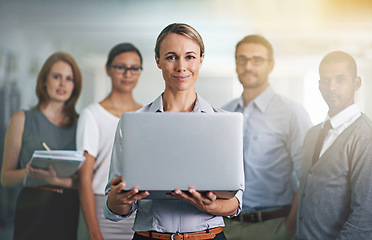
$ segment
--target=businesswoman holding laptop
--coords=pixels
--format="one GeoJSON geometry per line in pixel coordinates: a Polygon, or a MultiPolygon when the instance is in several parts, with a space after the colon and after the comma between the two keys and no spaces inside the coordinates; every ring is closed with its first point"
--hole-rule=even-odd
{"type": "MultiPolygon", "coordinates": [[[[187,191],[175,190],[168,196],[176,200],[141,199],[149,195],[149,191],[140,191],[136,188],[126,191],[121,191],[126,187],[120,175],[120,162],[117,156],[121,137],[120,129],[118,128],[116,133],[110,169],[109,183],[106,187],[106,200],[104,204],[104,213],[106,218],[115,221],[121,220],[129,216],[137,209],[137,214],[133,228],[135,232],[134,239],[180,239],[181,234],[185,240],[189,237],[193,239],[225,239],[222,229],[224,225],[222,216],[235,216],[241,211],[241,205],[242,189],[238,191],[234,198],[226,199],[220,199],[211,191],[203,194],[191,188],[187,191]]],[[[155,101],[141,108],[138,112],[196,112],[211,113],[219,112],[195,92],[195,86],[204,58],[204,45],[201,37],[195,29],[185,24],[169,24],[160,34],[157,39],[155,49],[155,59],[158,67],[162,72],[165,83],[165,90],[155,101]]]]}
{"type": "Polygon", "coordinates": [[[71,189],[73,182],[73,178],[59,178],[51,166],[46,170],[32,168],[29,162],[35,150],[44,150],[48,147],[53,150],[75,150],[76,121],[78,116],[74,108],[79,96],[82,84],[82,79],[80,71],[74,59],[68,54],[64,52],[56,52],[49,57],[42,67],[37,80],[36,93],[39,100],[37,106],[25,111],[16,112],[10,120],[5,138],[1,183],[6,187],[12,187],[22,185],[25,176],[40,179],[46,182],[44,186],[24,187],[18,198],[16,208],[14,228],[14,239],[76,239],[76,235],[78,218],[79,202],[77,189],[71,189]]]}

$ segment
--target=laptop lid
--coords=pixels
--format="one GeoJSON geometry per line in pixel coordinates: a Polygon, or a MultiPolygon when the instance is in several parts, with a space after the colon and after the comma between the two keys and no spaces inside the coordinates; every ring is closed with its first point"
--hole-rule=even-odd
{"type": "Polygon", "coordinates": [[[241,186],[243,177],[243,122],[241,113],[215,113],[211,114],[199,113],[132,113],[123,113],[121,125],[123,135],[122,144],[122,176],[126,184],[126,191],[135,186],[140,190],[150,190],[149,198],[166,198],[165,193],[176,189],[187,190],[192,187],[199,191],[213,190],[220,197],[232,197],[241,186]]]}

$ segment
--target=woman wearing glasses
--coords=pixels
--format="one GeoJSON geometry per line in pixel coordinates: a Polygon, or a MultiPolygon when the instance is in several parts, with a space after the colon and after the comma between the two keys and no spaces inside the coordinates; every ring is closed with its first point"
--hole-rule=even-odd
{"type": "MultiPolygon", "coordinates": [[[[103,208],[106,218],[116,221],[123,220],[137,210],[135,223],[132,229],[136,232],[133,240],[152,239],[226,239],[222,230],[224,224],[222,216],[236,216],[241,210],[242,188],[232,199],[220,199],[212,192],[202,194],[196,190],[191,188],[187,191],[175,190],[168,196],[176,200],[142,199],[148,195],[149,191],[140,191],[136,187],[124,192],[125,183],[120,175],[121,162],[115,156],[120,153],[120,145],[121,138],[120,129],[116,133],[111,162],[110,174],[110,181],[106,189],[106,201],[103,208]]],[[[188,25],[175,23],[168,26],[161,32],[157,39],[155,49],[155,58],[158,67],[162,72],[165,83],[165,90],[155,101],[139,110],[138,112],[192,112],[212,114],[220,111],[213,107],[199,95],[195,92],[195,86],[204,58],[204,45],[201,37],[195,29],[188,25]]],[[[164,151],[167,151],[167,146],[164,146],[164,151]]]]}
{"type": "Polygon", "coordinates": [[[104,189],[107,182],[113,142],[116,127],[122,113],[137,110],[142,106],[134,100],[132,92],[138,81],[142,67],[142,57],[138,49],[130,43],[121,43],[112,48],[108,55],[106,66],[106,71],[112,82],[112,88],[110,93],[102,102],[92,104],[83,110],[78,122],[77,135],[77,150],[83,150],[86,160],[80,169],[79,192],[82,214],[85,216],[80,216],[78,235],[78,239],[114,239],[116,234],[122,239],[131,239],[133,234],[132,227],[133,223],[133,219],[127,219],[126,221],[118,223],[112,222],[104,218],[102,209],[104,197],[104,189]]]}

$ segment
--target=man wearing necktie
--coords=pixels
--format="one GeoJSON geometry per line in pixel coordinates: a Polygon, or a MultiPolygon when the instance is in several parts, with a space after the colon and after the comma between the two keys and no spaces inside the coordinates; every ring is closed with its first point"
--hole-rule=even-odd
{"type": "Polygon", "coordinates": [[[361,87],[361,79],[357,75],[357,68],[354,58],[348,54],[340,51],[336,51],[328,54],[322,59],[319,69],[320,78],[319,83],[319,89],[329,108],[325,122],[318,125],[309,130],[304,142],[303,159],[300,180],[300,189],[296,196],[298,200],[296,233],[294,239],[372,239],[372,123],[365,114],[361,113],[354,101],[355,91],[361,87]]]}

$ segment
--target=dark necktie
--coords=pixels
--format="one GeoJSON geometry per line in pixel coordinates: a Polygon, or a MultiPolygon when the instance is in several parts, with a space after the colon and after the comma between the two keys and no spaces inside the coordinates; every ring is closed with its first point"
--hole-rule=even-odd
{"type": "Polygon", "coordinates": [[[322,129],[320,133],[317,141],[316,144],[313,156],[313,165],[318,161],[321,150],[326,136],[327,136],[329,131],[332,127],[330,121],[331,120],[327,120],[324,124],[322,129]]]}

